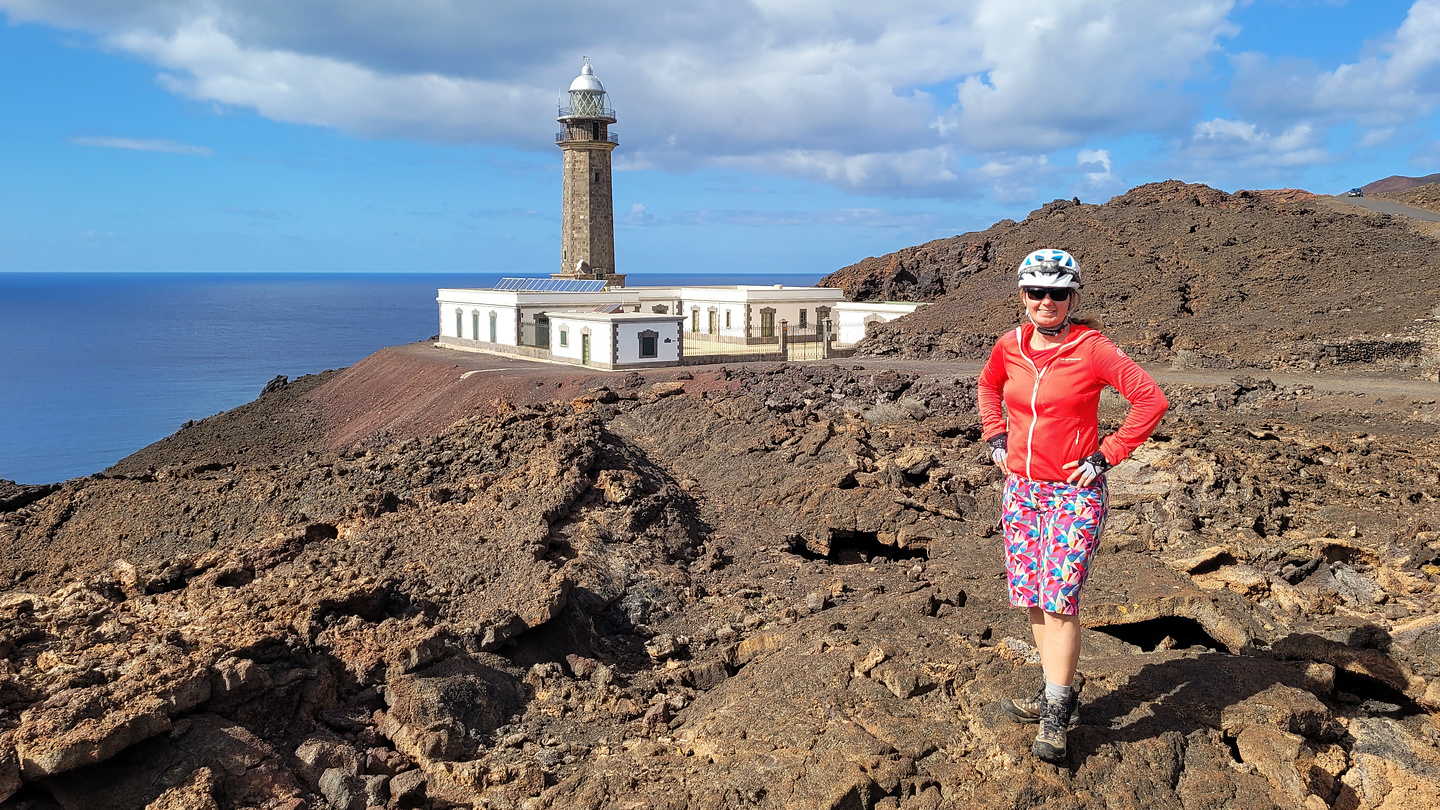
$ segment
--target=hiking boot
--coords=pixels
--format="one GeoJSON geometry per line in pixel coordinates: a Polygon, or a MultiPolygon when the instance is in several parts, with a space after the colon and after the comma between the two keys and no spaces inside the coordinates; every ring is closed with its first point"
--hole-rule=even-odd
{"type": "MultiPolygon", "coordinates": [[[[1002,702],[1002,708],[1014,721],[1028,724],[1040,722],[1045,702],[1045,684],[1043,680],[1034,697],[1018,699],[1007,699],[1002,702]]],[[[1078,696],[1080,691],[1080,683],[1078,679],[1072,689],[1072,707],[1066,728],[1073,729],[1080,725],[1078,696]]]]}
{"type": "Polygon", "coordinates": [[[1068,698],[1060,701],[1045,701],[1040,718],[1040,729],[1032,746],[1032,753],[1042,760],[1055,764],[1063,762],[1066,756],[1067,719],[1072,715],[1076,702],[1076,695],[1072,692],[1068,698]]]}

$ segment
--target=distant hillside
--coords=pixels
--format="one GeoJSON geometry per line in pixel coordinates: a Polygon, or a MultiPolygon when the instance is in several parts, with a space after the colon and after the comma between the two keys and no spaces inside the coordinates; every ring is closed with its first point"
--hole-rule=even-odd
{"type": "Polygon", "coordinates": [[[1392,176],[1373,182],[1361,187],[1362,191],[1368,195],[1375,195],[1399,192],[1418,186],[1440,182],[1440,173],[1435,173],[1422,177],[1392,176]]]}
{"type": "Polygon", "coordinates": [[[1062,247],[1074,253],[1084,269],[1083,311],[1102,317],[1108,333],[1137,358],[1223,367],[1307,367],[1330,356],[1359,359],[1419,353],[1419,343],[1391,344],[1419,319],[1430,319],[1440,291],[1440,264],[1435,257],[1435,242],[1392,217],[1369,213],[1342,213],[1312,199],[1288,201],[1253,192],[1225,193],[1205,186],[1169,181],[1137,188],[1102,205],[1055,201],[1031,213],[1023,222],[1004,220],[984,231],[939,240],[862,261],[831,274],[820,283],[844,288],[851,299],[928,300],[934,304],[884,327],[862,347],[862,352],[913,357],[983,357],[999,334],[1022,320],[1013,270],[1028,252],[1039,247],[1062,247]],[[1360,337],[1367,350],[1334,347],[1360,337]]]}
{"type": "Polygon", "coordinates": [[[1436,212],[1440,212],[1440,182],[1433,182],[1400,191],[1373,195],[1381,198],[1390,200],[1414,207],[1436,212]]]}

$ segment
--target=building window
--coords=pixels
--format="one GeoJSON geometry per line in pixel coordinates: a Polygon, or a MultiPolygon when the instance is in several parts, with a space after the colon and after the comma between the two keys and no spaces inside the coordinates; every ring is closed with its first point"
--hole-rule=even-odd
{"type": "Polygon", "coordinates": [[[691,317],[691,331],[698,334],[700,331],[700,315],[698,307],[692,308],[691,317]]]}
{"type": "Polygon", "coordinates": [[[559,345],[562,347],[568,347],[568,328],[562,327],[559,331],[559,345]]]}
{"type": "Polygon", "coordinates": [[[646,330],[639,333],[639,357],[643,359],[658,357],[658,333],[650,330],[646,330]]]}
{"type": "Polygon", "coordinates": [[[599,184],[600,180],[600,173],[601,172],[597,171],[594,174],[594,182],[599,184]]]}
{"type": "Polygon", "coordinates": [[[463,310],[458,308],[455,311],[456,322],[455,320],[455,336],[458,338],[463,338],[463,310]]]}
{"type": "Polygon", "coordinates": [[[804,307],[799,310],[799,318],[798,325],[803,328],[807,326],[807,311],[804,307]]]}
{"type": "Polygon", "coordinates": [[[497,313],[493,312],[489,312],[489,342],[495,343],[498,342],[497,331],[497,313]]]}
{"type": "Polygon", "coordinates": [[[479,327],[480,319],[478,310],[472,310],[472,339],[479,341],[479,327]]]}
{"type": "MultiPolygon", "coordinates": [[[[601,139],[600,126],[599,122],[592,122],[592,139],[597,141],[601,139]]],[[[598,171],[597,173],[597,182],[598,180],[598,171]]]]}
{"type": "Polygon", "coordinates": [[[726,309],[725,314],[725,328],[728,330],[732,328],[731,314],[731,310],[726,309]]]}
{"type": "Polygon", "coordinates": [[[708,333],[714,335],[717,330],[717,313],[713,308],[707,311],[707,321],[708,333]]]}

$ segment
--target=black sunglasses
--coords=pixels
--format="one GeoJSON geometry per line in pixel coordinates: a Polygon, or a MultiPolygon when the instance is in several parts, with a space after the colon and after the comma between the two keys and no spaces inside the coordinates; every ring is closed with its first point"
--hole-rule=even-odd
{"type": "Polygon", "coordinates": [[[1025,287],[1023,290],[1026,296],[1033,301],[1039,301],[1048,296],[1055,302],[1064,302],[1068,300],[1072,294],[1073,290],[1069,288],[1055,288],[1025,287]]]}

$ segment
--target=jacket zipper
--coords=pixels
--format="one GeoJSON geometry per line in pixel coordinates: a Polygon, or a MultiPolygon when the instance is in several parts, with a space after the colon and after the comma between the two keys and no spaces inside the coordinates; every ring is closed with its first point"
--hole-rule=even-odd
{"type": "MultiPolygon", "coordinates": [[[[1027,439],[1026,477],[1033,480],[1031,472],[1031,463],[1033,456],[1033,437],[1038,417],[1036,406],[1039,385],[1044,373],[1048,368],[1048,364],[1046,370],[1037,370],[1032,388],[1031,409],[1031,416],[1027,439]]],[[[1035,365],[1031,360],[1032,369],[1035,365]]]]}

